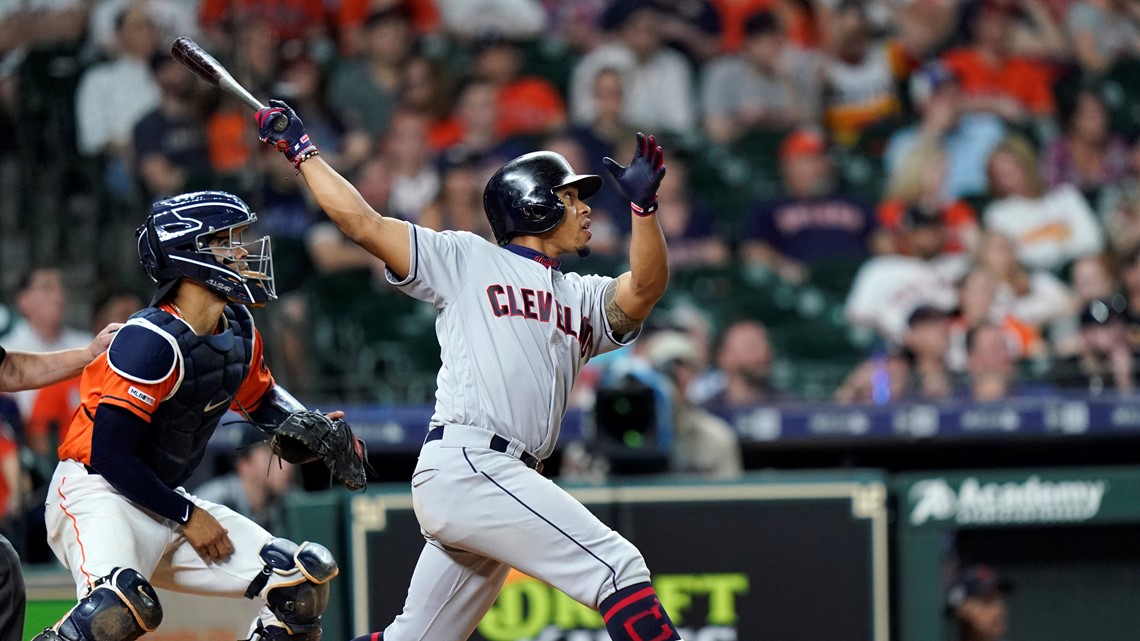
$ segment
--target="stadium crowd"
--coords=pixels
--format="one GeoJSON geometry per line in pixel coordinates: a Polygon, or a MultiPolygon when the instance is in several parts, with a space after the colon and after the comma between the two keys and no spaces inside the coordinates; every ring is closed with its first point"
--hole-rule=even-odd
{"type": "MultiPolygon", "coordinates": [[[[273,241],[278,301],[259,313],[284,383],[307,398],[420,404],[431,399],[438,352],[425,310],[381,283],[382,266],[323,219],[292,170],[257,140],[248,107],[199,81],[166,54],[176,36],[190,36],[221,60],[256,97],[285,99],[300,114],[324,155],[378,210],[436,229],[461,229],[491,237],[481,203],[482,184],[503,161],[533,149],[558,150],[580,171],[603,175],[602,157],[629,157],[633,131],[654,132],[669,152],[659,206],[673,264],[671,289],[634,356],[668,373],[695,409],[809,399],[883,403],[901,399],[996,399],[1076,388],[1098,393],[1130,392],[1140,369],[1140,34],[1140,3],[1127,0],[178,0],[34,0],[0,5],[0,148],[0,247],[7,306],[0,316],[0,340],[10,349],[47,350],[86,345],[95,330],[142,307],[150,294],[135,259],[134,232],[153,199],[195,189],[228,189],[252,204],[273,241]]],[[[76,385],[66,384],[15,397],[0,446],[0,517],[22,514],[19,468],[42,472],[75,406],[76,385]]],[[[617,190],[609,184],[591,200],[594,252],[567,265],[577,271],[616,272],[630,218],[617,190]]],[[[583,376],[583,404],[604,377],[601,365],[583,376]]]]}

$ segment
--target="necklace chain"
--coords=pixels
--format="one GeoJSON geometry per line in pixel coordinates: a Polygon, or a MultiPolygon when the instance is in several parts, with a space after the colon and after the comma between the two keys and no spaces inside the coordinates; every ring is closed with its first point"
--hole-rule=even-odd
{"type": "Polygon", "coordinates": [[[176,303],[170,302],[173,308],[178,317],[185,321],[185,317],[182,311],[176,303]]]}

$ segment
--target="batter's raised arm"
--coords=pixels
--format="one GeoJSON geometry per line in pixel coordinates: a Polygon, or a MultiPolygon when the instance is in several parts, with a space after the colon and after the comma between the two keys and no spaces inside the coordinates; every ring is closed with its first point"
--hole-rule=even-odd
{"type": "Polygon", "coordinates": [[[607,169],[614,177],[623,195],[631,201],[632,221],[630,243],[630,270],[617,278],[607,289],[605,298],[606,316],[614,333],[621,334],[631,331],[642,323],[665,291],[668,279],[667,247],[663,232],[657,218],[657,192],[666,172],[663,162],[663,152],[653,137],[637,133],[637,151],[626,168],[609,158],[603,160],[607,169]]]}
{"type": "Polygon", "coordinates": [[[298,168],[318,204],[343,233],[359,245],[383,261],[394,274],[402,279],[407,276],[410,265],[410,241],[406,222],[383,216],[368,205],[356,188],[319,157],[319,151],[306,132],[303,123],[292,109],[282,101],[270,100],[271,107],[258,111],[255,117],[259,127],[259,136],[262,141],[275,146],[298,168]],[[284,113],[289,118],[289,126],[283,131],[277,132],[273,127],[274,115],[284,113]]]}

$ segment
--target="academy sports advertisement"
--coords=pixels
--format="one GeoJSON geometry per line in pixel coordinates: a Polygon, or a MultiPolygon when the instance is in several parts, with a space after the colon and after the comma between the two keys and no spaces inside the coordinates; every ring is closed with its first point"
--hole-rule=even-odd
{"type": "MultiPolygon", "coordinates": [[[[645,555],[658,596],[686,641],[749,641],[766,638],[787,641],[816,641],[820,639],[887,640],[885,488],[880,484],[851,481],[801,484],[667,485],[623,489],[597,488],[572,492],[599,518],[631,540],[645,555]]],[[[401,611],[412,570],[424,544],[407,494],[354,498],[353,568],[369,568],[353,578],[353,628],[381,630],[401,611]]],[[[496,601],[471,638],[476,641],[608,641],[600,615],[540,581],[512,571],[496,601]]]]}

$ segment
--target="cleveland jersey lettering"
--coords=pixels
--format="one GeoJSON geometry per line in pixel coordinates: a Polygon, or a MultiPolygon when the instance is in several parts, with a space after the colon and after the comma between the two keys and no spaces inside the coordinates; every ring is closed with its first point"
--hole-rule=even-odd
{"type": "Polygon", "coordinates": [[[523,442],[527,449],[543,459],[552,453],[570,393],[584,363],[595,356],[617,348],[635,338],[636,332],[619,340],[612,335],[604,315],[603,293],[611,277],[563,273],[555,268],[556,261],[540,261],[502,249],[468,232],[438,232],[409,224],[412,259],[408,278],[397,282],[389,272],[389,280],[411,296],[433,304],[439,312],[435,325],[442,348],[433,425],[458,424],[476,426],[523,442]],[[555,375],[536,375],[551,370],[555,375]],[[542,363],[530,363],[536,356],[542,363]]]}

